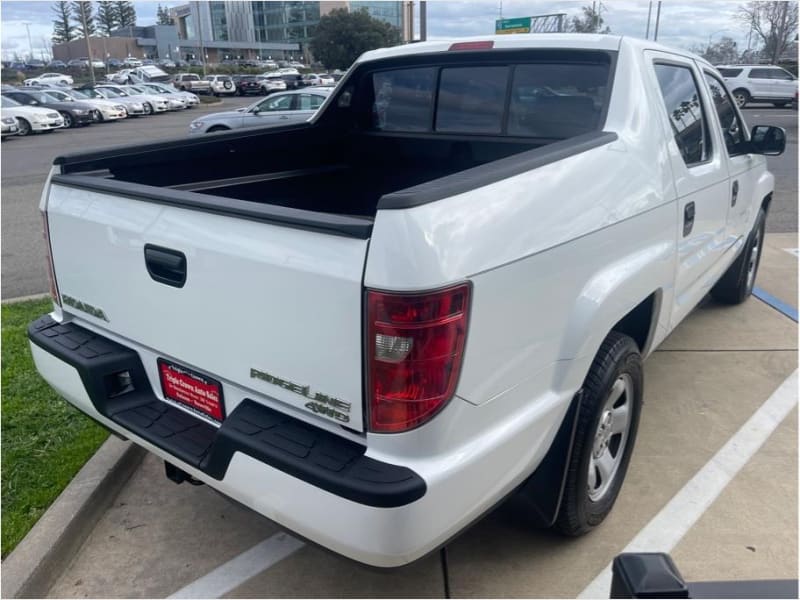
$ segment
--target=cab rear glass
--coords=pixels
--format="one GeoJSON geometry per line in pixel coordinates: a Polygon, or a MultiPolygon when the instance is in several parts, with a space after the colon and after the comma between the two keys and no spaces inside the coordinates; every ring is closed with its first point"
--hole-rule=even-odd
{"type": "Polygon", "coordinates": [[[502,135],[561,139],[599,130],[609,97],[611,64],[607,56],[598,54],[598,62],[548,61],[515,64],[423,66],[372,72],[371,77],[371,130],[378,132],[422,132],[451,134],[502,135]]]}

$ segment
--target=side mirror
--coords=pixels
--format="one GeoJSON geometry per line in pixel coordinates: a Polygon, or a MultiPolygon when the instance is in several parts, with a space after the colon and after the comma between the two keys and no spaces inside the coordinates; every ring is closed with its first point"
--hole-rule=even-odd
{"type": "Polygon", "coordinates": [[[786,144],[786,134],[784,129],[779,127],[763,125],[758,125],[753,127],[751,134],[750,147],[749,149],[750,153],[772,156],[780,155],[784,152],[786,144]]]}
{"type": "Polygon", "coordinates": [[[257,106],[256,106],[252,108],[250,112],[253,114],[259,114],[261,111],[259,107],[257,106]]]}

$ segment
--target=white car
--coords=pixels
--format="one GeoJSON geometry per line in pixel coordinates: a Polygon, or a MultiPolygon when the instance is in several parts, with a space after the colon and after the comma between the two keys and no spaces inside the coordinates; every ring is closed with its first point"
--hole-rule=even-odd
{"type": "Polygon", "coordinates": [[[167,95],[157,91],[152,90],[149,86],[141,83],[138,83],[127,86],[128,89],[143,95],[155,94],[167,100],[169,110],[182,110],[187,108],[187,102],[182,98],[172,95],[167,95]]]}
{"type": "Polygon", "coordinates": [[[123,65],[130,68],[142,67],[143,65],[141,60],[133,57],[129,57],[123,60],[123,65]]]}
{"type": "Polygon", "coordinates": [[[148,114],[144,106],[144,102],[139,99],[128,97],[124,97],[110,89],[85,87],[78,90],[89,98],[103,100],[105,100],[122,105],[125,109],[127,116],[140,116],[148,114]]]}
{"type": "Polygon", "coordinates": [[[732,93],[739,107],[743,109],[749,102],[768,102],[780,107],[791,104],[795,99],[798,89],[798,81],[796,76],[781,67],[772,65],[721,65],[716,67],[722,75],[726,84],[732,93]]]}
{"type": "Polygon", "coordinates": [[[11,116],[0,116],[0,135],[3,137],[14,136],[19,134],[19,128],[17,122],[15,118],[11,116]]]}
{"type": "Polygon", "coordinates": [[[206,78],[210,85],[211,93],[216,96],[227,95],[235,95],[237,90],[234,82],[230,75],[208,75],[206,78]]]}
{"type": "Polygon", "coordinates": [[[319,85],[330,86],[335,85],[335,80],[331,77],[327,75],[313,74],[307,74],[303,76],[303,81],[306,86],[321,86],[319,85]]]}
{"type": "MultiPolygon", "coordinates": [[[[785,151],[786,131],[761,124],[749,130],[716,68],[698,56],[649,41],[611,34],[493,35],[424,42],[365,52],[309,121],[57,157],[41,197],[54,309],[28,326],[33,361],[45,380],[79,410],[164,460],[171,481],[199,480],[317,544],[369,565],[394,568],[433,553],[511,494],[521,494],[528,511],[514,524],[521,529],[535,522],[574,537],[600,526],[619,496],[633,450],[645,392],[643,362],[708,294],[726,305],[747,302],[755,284],[775,182],[766,160],[785,151]],[[114,178],[91,176],[109,168],[114,178]]],[[[741,312],[718,310],[719,327],[742,331],[741,312]]],[[[722,385],[702,402],[730,408],[727,389],[722,385]]],[[[699,378],[711,367],[694,355],[699,378]]],[[[671,446],[674,461],[691,459],[671,446]]]]}
{"type": "Polygon", "coordinates": [[[285,91],[287,87],[286,83],[281,74],[273,73],[267,73],[259,77],[262,91],[266,95],[276,92],[285,91]]]}
{"type": "Polygon", "coordinates": [[[177,90],[170,85],[158,82],[149,82],[147,83],[137,84],[137,87],[142,87],[156,94],[166,95],[169,97],[173,97],[183,101],[188,109],[199,105],[200,101],[198,96],[190,92],[185,92],[177,90]]]}
{"type": "Polygon", "coordinates": [[[58,112],[54,110],[30,106],[25,106],[6,96],[0,97],[1,114],[3,118],[12,117],[16,119],[19,130],[17,135],[26,136],[33,133],[48,132],[64,127],[64,119],[58,112]]]}
{"type": "Polygon", "coordinates": [[[127,117],[127,111],[124,105],[119,103],[103,99],[94,98],[80,91],[70,89],[58,90],[48,90],[49,94],[64,101],[77,101],[92,106],[96,111],[97,121],[102,122],[123,119],[127,117]]]}
{"type": "Polygon", "coordinates": [[[60,73],[44,73],[36,77],[24,80],[24,85],[29,86],[41,85],[46,86],[66,86],[73,85],[74,81],[71,76],[60,73]]]}
{"type": "Polygon", "coordinates": [[[125,85],[101,83],[94,87],[97,89],[108,89],[113,91],[123,97],[131,98],[142,102],[144,108],[145,114],[149,114],[170,111],[170,102],[166,97],[156,94],[144,94],[130,86],[125,85]]]}

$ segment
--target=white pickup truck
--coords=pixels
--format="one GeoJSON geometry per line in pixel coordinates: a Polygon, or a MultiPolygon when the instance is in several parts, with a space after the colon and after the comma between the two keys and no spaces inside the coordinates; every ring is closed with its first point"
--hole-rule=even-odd
{"type": "Polygon", "coordinates": [[[620,491],[635,439],[643,395],[642,362],[708,292],[724,303],[742,303],[753,289],[774,182],[763,155],[782,153],[786,134],[779,128],[758,125],[750,133],[715,68],[691,54],[639,40],[612,36],[556,34],[426,42],[364,53],[309,122],[58,157],[41,199],[54,308],[28,328],[39,373],[67,400],[99,422],[164,459],[171,479],[203,481],[299,535],[361,562],[384,567],[406,564],[439,547],[510,494],[515,493],[536,522],[575,536],[601,523],[620,491]]]}

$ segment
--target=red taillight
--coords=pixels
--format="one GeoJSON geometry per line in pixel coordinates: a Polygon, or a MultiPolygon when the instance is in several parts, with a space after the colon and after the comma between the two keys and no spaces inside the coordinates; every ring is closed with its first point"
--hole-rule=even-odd
{"type": "Polygon", "coordinates": [[[469,42],[458,42],[451,44],[448,50],[450,51],[467,50],[481,50],[492,49],[494,42],[492,41],[473,41],[469,42]]]}
{"type": "Polygon", "coordinates": [[[45,243],[45,250],[47,265],[50,293],[54,303],[61,307],[61,300],[56,281],[52,256],[51,242],[50,241],[48,220],[46,211],[41,211],[43,228],[43,235],[45,243]]]}
{"type": "Polygon", "coordinates": [[[418,426],[430,419],[450,400],[454,393],[462,360],[466,334],[470,289],[469,283],[443,290],[425,294],[403,294],[367,291],[367,338],[366,342],[370,431],[384,433],[405,431],[418,426]]]}

